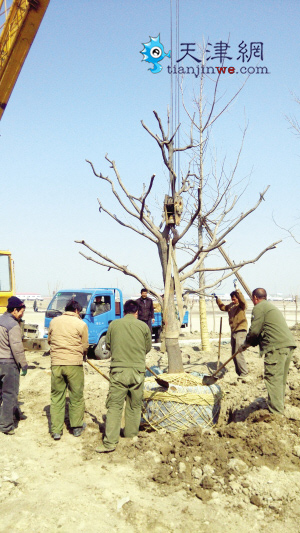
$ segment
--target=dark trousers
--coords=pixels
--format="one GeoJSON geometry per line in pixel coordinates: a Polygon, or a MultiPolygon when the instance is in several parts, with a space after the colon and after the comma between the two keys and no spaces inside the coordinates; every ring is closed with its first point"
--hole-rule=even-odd
{"type": "Polygon", "coordinates": [[[151,318],[147,320],[140,319],[138,319],[142,321],[146,324],[147,324],[150,330],[150,331],[152,335],[152,320],[151,318]]]}
{"type": "Polygon", "coordinates": [[[19,382],[19,376],[20,378],[19,370],[16,364],[6,363],[0,363],[0,432],[6,432],[14,429],[14,412],[18,404],[19,382]]]}

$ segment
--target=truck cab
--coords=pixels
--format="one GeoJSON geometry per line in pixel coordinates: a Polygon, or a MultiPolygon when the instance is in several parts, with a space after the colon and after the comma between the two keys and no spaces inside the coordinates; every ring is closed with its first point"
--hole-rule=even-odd
{"type": "MultiPolygon", "coordinates": [[[[62,290],[56,293],[49,304],[45,314],[45,333],[44,337],[47,338],[49,325],[53,318],[60,315],[64,312],[67,302],[71,299],[76,300],[82,307],[81,316],[88,326],[90,351],[97,359],[105,359],[111,357],[105,346],[105,337],[110,323],[114,320],[124,316],[123,305],[123,298],[121,290],[113,288],[62,290]]],[[[152,328],[155,341],[158,342],[162,328],[162,314],[161,316],[160,306],[154,308],[159,310],[155,311],[154,315],[155,321],[152,328]]],[[[188,323],[188,313],[186,311],[181,327],[186,327],[188,323]]]]}
{"type": "Polygon", "coordinates": [[[94,351],[94,355],[101,360],[110,356],[105,348],[105,338],[110,322],[118,318],[123,318],[123,301],[122,292],[116,288],[103,288],[93,289],[63,290],[57,292],[49,304],[45,314],[45,336],[47,336],[49,325],[53,318],[60,315],[64,312],[67,302],[71,299],[76,300],[82,307],[81,316],[88,326],[90,349],[94,351]]]}

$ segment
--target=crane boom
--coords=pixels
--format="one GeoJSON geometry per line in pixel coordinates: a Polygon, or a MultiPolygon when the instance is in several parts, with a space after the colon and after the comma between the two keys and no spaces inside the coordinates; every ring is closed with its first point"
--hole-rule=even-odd
{"type": "MultiPolygon", "coordinates": [[[[0,119],[1,119],[19,74],[42,20],[50,0],[13,0],[0,36],[0,119]]],[[[0,11],[4,1],[0,0],[0,11]]]]}

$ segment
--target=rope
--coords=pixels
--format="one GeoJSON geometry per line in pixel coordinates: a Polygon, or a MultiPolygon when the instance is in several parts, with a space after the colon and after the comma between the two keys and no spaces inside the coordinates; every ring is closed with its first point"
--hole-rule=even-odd
{"type": "Polygon", "coordinates": [[[213,394],[207,396],[207,398],[198,394],[193,393],[177,394],[167,391],[156,392],[144,390],[144,400],[152,400],[166,402],[170,401],[187,405],[197,405],[208,406],[215,405],[216,401],[213,394]]]}
{"type": "Polygon", "coordinates": [[[211,427],[216,424],[220,411],[222,394],[219,386],[213,385],[209,387],[202,385],[202,378],[200,378],[183,373],[184,374],[164,374],[164,380],[171,384],[168,390],[164,390],[156,384],[155,378],[145,378],[144,401],[143,416],[142,423],[149,426],[156,431],[163,428],[169,431],[185,430],[194,427],[211,427]],[[191,386],[200,389],[197,391],[190,392],[183,389],[191,386]],[[153,384],[156,388],[148,390],[147,385],[152,386],[153,384]],[[175,388],[180,386],[180,390],[175,388]]]}

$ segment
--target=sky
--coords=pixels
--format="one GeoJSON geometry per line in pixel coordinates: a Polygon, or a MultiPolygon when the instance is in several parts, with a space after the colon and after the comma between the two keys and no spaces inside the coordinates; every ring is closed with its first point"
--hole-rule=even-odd
{"type": "MultiPolygon", "coordinates": [[[[152,174],[156,175],[149,205],[157,223],[161,221],[161,211],[164,195],[168,193],[168,177],[162,163],[158,145],[141,126],[141,119],[154,133],[159,132],[152,110],[157,112],[166,126],[168,108],[171,104],[171,78],[174,92],[177,78],[168,71],[172,61],[166,56],[161,62],[162,71],[154,75],[149,69],[154,65],[141,60],[143,44],[159,34],[166,53],[172,48],[173,64],[196,67],[199,63],[189,55],[177,63],[174,42],[176,31],[176,3],[163,0],[155,1],[50,0],[49,6],[19,77],[0,124],[0,171],[2,199],[1,249],[9,249],[14,257],[17,293],[32,292],[47,295],[59,289],[87,287],[120,287],[127,296],[139,293],[140,285],[136,280],[87,261],[78,252],[86,250],[74,241],[82,240],[135,271],[155,289],[162,290],[162,277],[156,246],[129,230],[120,226],[99,210],[98,197],[109,210],[121,217],[121,212],[110,192],[109,184],[95,177],[87,160],[92,161],[97,172],[113,179],[113,173],[104,155],[114,160],[127,190],[135,196],[140,196],[144,183],[147,188],[152,174]]],[[[285,116],[300,116],[300,108],[290,92],[300,96],[299,79],[300,44],[299,36],[300,3],[296,0],[244,0],[240,2],[225,0],[198,1],[180,0],[179,4],[178,31],[179,41],[178,60],[184,55],[184,43],[196,43],[193,56],[200,57],[198,45],[205,41],[211,58],[219,41],[231,44],[224,65],[235,68],[234,74],[225,73],[220,76],[219,105],[230,100],[247,76],[239,71],[244,66],[255,71],[258,65],[266,67],[268,74],[251,74],[239,95],[215,124],[211,134],[206,164],[210,169],[212,155],[217,153],[218,165],[225,159],[226,173],[231,173],[240,146],[243,129],[247,122],[247,131],[236,177],[239,191],[248,185],[236,208],[236,214],[244,212],[256,203],[261,192],[270,184],[264,203],[228,237],[224,249],[235,262],[256,257],[262,249],[279,239],[283,241],[259,261],[246,267],[240,272],[251,289],[262,285],[271,294],[295,295],[300,293],[299,267],[300,247],[277,225],[289,228],[297,224],[299,209],[300,140],[290,129],[285,116]],[[263,43],[263,59],[238,60],[239,46],[243,41],[249,49],[251,43],[263,43]]],[[[183,76],[184,101],[189,109],[193,110],[193,95],[199,92],[199,79],[192,74],[183,76]]],[[[180,106],[180,138],[183,143],[189,127],[188,118],[180,106]]],[[[232,291],[232,276],[217,289],[219,293],[232,291]]],[[[211,66],[220,66],[217,58],[208,60],[211,66]]],[[[207,80],[207,98],[211,99],[211,85],[207,80]]],[[[220,264],[215,254],[208,264],[220,264]]]]}

